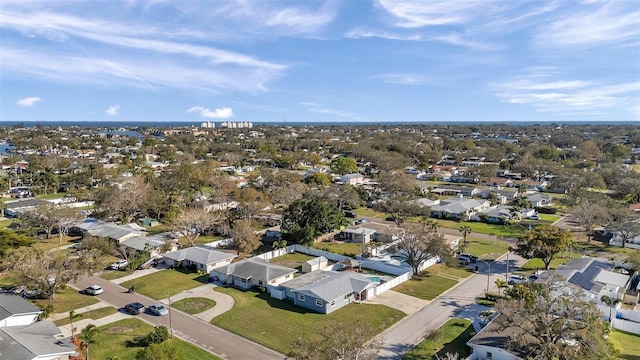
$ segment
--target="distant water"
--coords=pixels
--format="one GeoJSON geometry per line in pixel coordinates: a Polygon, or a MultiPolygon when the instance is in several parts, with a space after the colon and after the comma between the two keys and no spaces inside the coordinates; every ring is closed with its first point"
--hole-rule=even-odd
{"type": "MultiPolygon", "coordinates": [[[[465,125],[469,126],[480,125],[493,125],[498,124],[502,125],[523,126],[546,125],[559,124],[566,125],[635,125],[640,126],[640,121],[545,121],[514,121],[506,122],[492,121],[482,122],[475,121],[445,122],[432,121],[426,122],[405,122],[399,121],[377,122],[265,122],[253,121],[254,127],[265,126],[285,126],[299,127],[318,126],[389,126],[432,125],[465,125]]],[[[46,126],[47,127],[90,127],[112,129],[147,127],[199,127],[202,122],[188,122],[180,121],[158,122],[148,122],[132,121],[128,122],[118,121],[1,121],[0,126],[13,126],[21,124],[26,127],[46,126]]],[[[216,127],[220,127],[220,123],[215,123],[216,127]]]]}

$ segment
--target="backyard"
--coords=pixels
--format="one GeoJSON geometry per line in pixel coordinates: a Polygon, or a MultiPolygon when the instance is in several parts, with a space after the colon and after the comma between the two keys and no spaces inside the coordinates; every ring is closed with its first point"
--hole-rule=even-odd
{"type": "MultiPolygon", "coordinates": [[[[138,319],[125,319],[100,327],[101,332],[97,337],[96,345],[93,345],[90,349],[90,354],[92,359],[98,359],[117,358],[120,360],[134,360],[136,354],[141,348],[131,344],[135,337],[144,336],[153,331],[152,326],[138,319]]],[[[220,358],[196,346],[182,340],[175,338],[167,341],[175,342],[185,359],[220,360],[220,358]]]]}
{"type": "Polygon", "coordinates": [[[627,360],[640,360],[640,336],[633,334],[621,331],[615,330],[609,335],[609,339],[614,346],[620,353],[616,355],[618,359],[627,360]]]}
{"type": "Polygon", "coordinates": [[[458,354],[461,359],[463,359],[470,355],[470,348],[465,344],[474,335],[474,330],[469,320],[463,319],[455,318],[450,320],[439,329],[432,333],[416,347],[403,357],[403,360],[444,359],[447,353],[458,354]]]}
{"type": "Polygon", "coordinates": [[[296,269],[300,272],[303,263],[316,257],[309,255],[301,253],[295,253],[295,252],[280,256],[276,258],[270,259],[269,262],[272,263],[296,269]]]}
{"type": "Polygon", "coordinates": [[[209,274],[187,273],[177,270],[162,270],[142,277],[127,281],[120,285],[126,288],[135,287],[135,291],[157,300],[163,299],[205,284],[209,282],[209,274]]]}
{"type": "Polygon", "coordinates": [[[409,280],[402,283],[393,288],[395,291],[426,300],[431,300],[435,298],[458,283],[458,278],[448,275],[441,275],[439,270],[430,268],[414,276],[409,280]]]}
{"type": "Polygon", "coordinates": [[[321,242],[313,245],[313,247],[322,250],[334,253],[351,257],[355,257],[363,252],[362,243],[352,243],[330,242],[321,242]]]}
{"type": "Polygon", "coordinates": [[[296,306],[291,302],[272,298],[267,294],[248,291],[244,292],[233,288],[218,288],[214,290],[233,296],[235,304],[232,310],[216,317],[212,320],[213,324],[252,340],[283,353],[287,353],[291,342],[299,337],[308,337],[317,332],[319,328],[333,322],[350,323],[357,321],[363,321],[366,325],[375,329],[378,333],[403,318],[405,314],[397,310],[381,305],[352,303],[327,315],[312,312],[296,306]]]}

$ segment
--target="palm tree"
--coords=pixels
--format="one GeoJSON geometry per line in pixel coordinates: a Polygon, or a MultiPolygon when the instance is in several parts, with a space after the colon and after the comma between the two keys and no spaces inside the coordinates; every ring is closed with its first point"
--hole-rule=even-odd
{"type": "Polygon", "coordinates": [[[75,332],[76,328],[73,325],[73,320],[83,316],[81,315],[83,314],[76,314],[74,310],[71,310],[69,313],[69,317],[71,326],[72,338],[76,337],[75,336],[75,332]]]}
{"type": "Polygon", "coordinates": [[[620,301],[619,299],[612,298],[606,295],[604,295],[600,298],[602,302],[609,307],[609,322],[613,321],[612,320],[612,312],[613,308],[615,308],[620,301]]]}
{"type": "Polygon", "coordinates": [[[89,360],[89,344],[98,344],[95,338],[101,331],[96,325],[92,324],[88,324],[87,326],[82,329],[80,335],[78,336],[81,341],[81,348],[86,348],[86,355],[85,360],[89,360]]]}
{"type": "Polygon", "coordinates": [[[497,279],[495,283],[498,288],[499,297],[501,294],[501,290],[508,287],[508,282],[505,280],[497,279]]]}
{"type": "Polygon", "coordinates": [[[467,237],[472,231],[471,227],[468,225],[462,225],[459,229],[463,236],[463,243],[466,244],[467,244],[467,237]]]}
{"type": "Polygon", "coordinates": [[[50,303],[45,303],[47,304],[40,304],[38,305],[42,311],[38,317],[38,320],[42,320],[46,319],[55,313],[55,309],[54,305],[50,303]]]}

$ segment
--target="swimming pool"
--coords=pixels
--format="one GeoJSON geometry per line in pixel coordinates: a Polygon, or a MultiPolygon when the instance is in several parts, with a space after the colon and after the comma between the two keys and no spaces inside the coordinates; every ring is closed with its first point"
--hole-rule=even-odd
{"type": "Polygon", "coordinates": [[[369,278],[371,282],[379,283],[381,282],[381,278],[378,276],[367,276],[368,280],[369,278]]]}

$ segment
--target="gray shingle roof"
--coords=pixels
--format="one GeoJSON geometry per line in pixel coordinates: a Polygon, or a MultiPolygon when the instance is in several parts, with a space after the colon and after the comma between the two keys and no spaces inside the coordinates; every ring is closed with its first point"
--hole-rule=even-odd
{"type": "Polygon", "coordinates": [[[140,235],[144,236],[146,233],[139,230],[135,230],[131,227],[126,225],[102,224],[104,225],[97,227],[88,230],[89,234],[93,236],[114,239],[119,239],[123,237],[131,234],[140,235]]]}
{"type": "Polygon", "coordinates": [[[453,214],[457,214],[482,205],[488,201],[482,200],[468,199],[462,198],[464,199],[449,199],[440,203],[442,204],[436,205],[431,207],[432,211],[440,211],[447,212],[453,214]]]}
{"type": "Polygon", "coordinates": [[[157,235],[147,236],[130,238],[125,240],[120,243],[124,245],[135,249],[141,251],[145,249],[147,242],[151,248],[159,248],[165,245],[167,240],[176,241],[162,234],[157,235]]]}
{"type": "Polygon", "coordinates": [[[164,254],[163,257],[176,261],[188,260],[200,264],[211,264],[235,258],[237,255],[227,253],[215,250],[213,248],[202,245],[201,246],[191,247],[164,254]]]}
{"type": "Polygon", "coordinates": [[[40,356],[51,355],[49,356],[75,353],[75,347],[62,339],[62,335],[60,331],[54,323],[50,321],[40,321],[29,325],[0,328],[0,354],[3,359],[31,359],[40,356]]]}
{"type": "Polygon", "coordinates": [[[24,299],[18,295],[12,294],[0,293],[0,320],[4,319],[10,316],[18,314],[35,313],[41,314],[42,310],[28,301],[24,299]]]}
{"type": "Polygon", "coordinates": [[[254,257],[241,261],[216,269],[217,272],[224,273],[228,275],[231,274],[246,279],[254,279],[268,281],[281,277],[287,274],[292,274],[297,272],[297,270],[292,268],[270,263],[263,259],[254,257]]]}
{"type": "Polygon", "coordinates": [[[283,287],[292,289],[297,293],[308,295],[329,302],[350,293],[360,293],[367,288],[375,286],[370,280],[364,276],[354,272],[346,271],[342,272],[328,271],[316,271],[301,276],[295,279],[282,284],[283,287]]]}
{"type": "Polygon", "coordinates": [[[321,264],[328,261],[324,256],[319,256],[321,257],[316,257],[312,259],[306,261],[305,263],[310,265],[321,264]]]}

